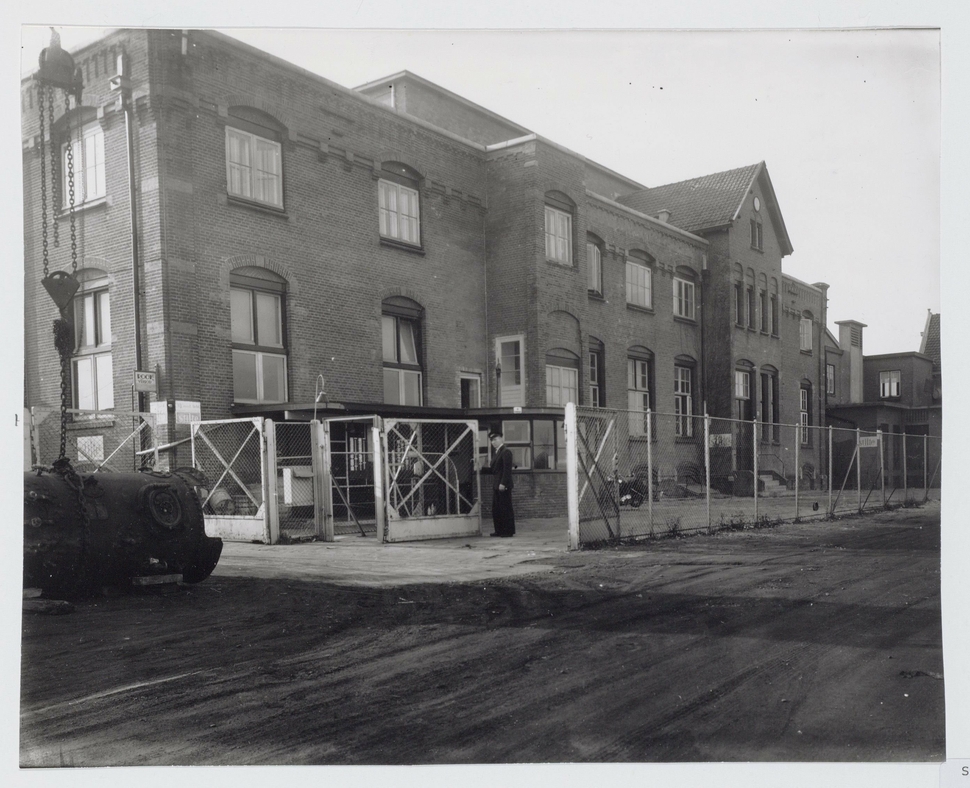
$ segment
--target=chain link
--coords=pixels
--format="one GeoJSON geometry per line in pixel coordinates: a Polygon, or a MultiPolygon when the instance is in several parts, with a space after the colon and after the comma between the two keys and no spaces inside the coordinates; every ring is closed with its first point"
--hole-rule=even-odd
{"type": "MultiPolygon", "coordinates": [[[[75,175],[73,147],[69,137],[67,148],[67,159],[66,163],[68,180],[71,246],[72,274],[77,272],[77,238],[75,204],[76,197],[75,186],[75,175]]],[[[81,141],[82,131],[79,117],[78,119],[78,130],[79,144],[81,141]]],[[[65,91],[65,102],[69,100],[67,91],[65,91]]]]}
{"type": "MultiPolygon", "coordinates": [[[[47,90],[48,110],[48,124],[51,135],[49,149],[50,159],[52,208],[56,212],[59,206],[60,199],[60,181],[58,175],[58,162],[57,147],[54,143],[53,135],[54,115],[54,87],[49,85],[47,90]]],[[[53,242],[55,247],[59,247],[59,237],[58,224],[55,215],[53,223],[53,242]]]]}
{"type": "Polygon", "coordinates": [[[64,459],[66,455],[66,442],[67,412],[70,402],[70,378],[69,371],[72,349],[73,332],[71,323],[64,318],[59,318],[54,321],[53,327],[54,331],[55,346],[59,354],[61,379],[60,384],[61,413],[60,420],[59,459],[64,459]]]}
{"type": "Polygon", "coordinates": [[[38,97],[40,136],[41,203],[42,223],[42,250],[44,278],[48,278],[49,272],[48,210],[47,191],[47,169],[46,165],[47,159],[46,145],[44,90],[43,86],[38,87],[38,97]]]}

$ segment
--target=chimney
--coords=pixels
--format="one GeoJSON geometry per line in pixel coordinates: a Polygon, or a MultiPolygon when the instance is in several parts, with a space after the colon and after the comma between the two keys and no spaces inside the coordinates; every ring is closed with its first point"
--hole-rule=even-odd
{"type": "Polygon", "coordinates": [[[839,344],[848,360],[849,370],[849,403],[860,403],[864,402],[863,393],[863,330],[867,325],[854,320],[836,321],[839,328],[839,344]]]}

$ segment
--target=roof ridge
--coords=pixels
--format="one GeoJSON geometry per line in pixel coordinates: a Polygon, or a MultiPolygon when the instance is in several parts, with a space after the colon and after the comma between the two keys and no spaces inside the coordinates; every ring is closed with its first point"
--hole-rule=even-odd
{"type": "Polygon", "coordinates": [[[717,176],[755,169],[765,162],[761,161],[751,165],[747,165],[730,169],[693,177],[674,182],[649,187],[644,191],[649,191],[686,184],[693,181],[697,181],[717,176]]]}

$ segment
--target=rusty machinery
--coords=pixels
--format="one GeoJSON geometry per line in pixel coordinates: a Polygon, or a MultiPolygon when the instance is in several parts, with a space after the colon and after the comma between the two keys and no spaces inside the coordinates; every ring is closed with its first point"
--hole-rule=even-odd
{"type": "Polygon", "coordinates": [[[52,30],[51,45],[41,53],[35,80],[39,98],[43,275],[42,283],[60,311],[54,323],[54,341],[60,357],[61,413],[59,455],[50,467],[36,466],[25,474],[24,561],[24,586],[41,588],[47,596],[80,596],[96,592],[105,586],[130,586],[165,580],[203,581],[214,569],[221,554],[222,540],[206,536],[198,489],[206,482],[190,469],[168,473],[146,468],[134,473],[77,473],[66,454],[66,429],[71,388],[69,372],[75,332],[70,307],[79,288],[77,277],[77,226],[75,218],[75,183],[72,145],[66,145],[64,204],[70,221],[71,272],[49,270],[49,247],[59,245],[56,217],[49,234],[48,189],[48,163],[52,209],[57,208],[60,183],[57,152],[53,137],[55,91],[62,90],[65,109],[79,108],[84,81],[70,54],[61,48],[58,34],[52,30]]]}

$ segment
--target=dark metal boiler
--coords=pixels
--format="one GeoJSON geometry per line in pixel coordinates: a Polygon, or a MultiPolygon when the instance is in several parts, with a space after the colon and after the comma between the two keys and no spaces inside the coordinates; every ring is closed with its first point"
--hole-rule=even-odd
{"type": "Polygon", "coordinates": [[[222,539],[207,537],[195,480],[188,472],[161,472],[81,474],[37,471],[25,473],[24,572],[25,587],[41,588],[47,596],[60,595],[81,596],[99,591],[104,586],[131,587],[135,579],[179,575],[188,583],[202,582],[214,570],[222,551],[222,539]]]}

